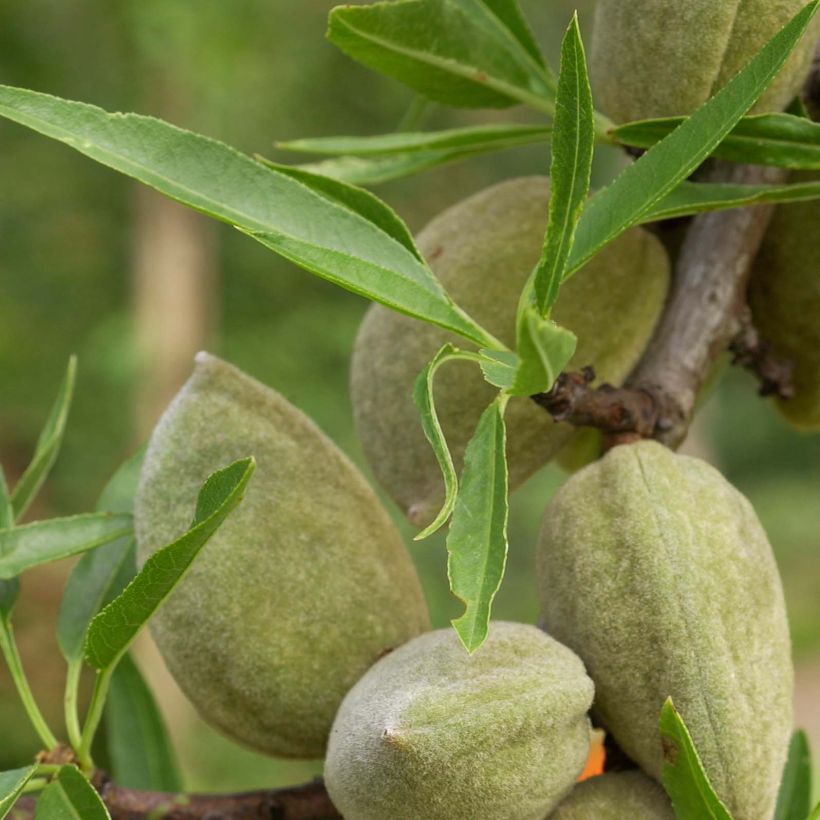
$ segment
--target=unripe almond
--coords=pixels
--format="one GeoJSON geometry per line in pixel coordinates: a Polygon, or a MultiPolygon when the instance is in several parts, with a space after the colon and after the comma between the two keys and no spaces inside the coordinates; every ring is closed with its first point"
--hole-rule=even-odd
{"type": "Polygon", "coordinates": [[[550,817],[550,820],[635,820],[676,820],[670,800],[660,785],[638,770],[602,774],[587,780],[575,787],[569,796],[550,817]]]}
{"type": "MultiPolygon", "coordinates": [[[[771,344],[774,353],[792,364],[795,394],[793,399],[777,402],[781,412],[797,428],[808,431],[820,431],[820,232],[820,204],[816,201],[778,206],[754,264],[749,284],[749,299],[756,327],[765,341],[771,344]]],[[[818,175],[798,175],[794,181],[817,179],[818,175]]]]}
{"type": "Polygon", "coordinates": [[[332,729],[325,769],[325,782],[333,802],[347,820],[542,820],[569,791],[586,762],[591,735],[587,713],[594,691],[580,661],[571,651],[532,626],[494,621],[488,639],[474,655],[468,655],[452,629],[434,631],[413,640],[376,663],[345,698],[332,729]]]}
{"type": "Polygon", "coordinates": [[[780,578],[768,540],[749,502],[712,467],[698,459],[678,455],[652,441],[615,447],[601,460],[579,471],[564,484],[546,508],[538,551],[539,594],[547,630],[578,653],[596,684],[596,714],[624,751],[648,773],[660,780],[663,757],[658,722],[663,702],[671,696],[688,727],[714,788],[737,820],[771,820],[792,727],[792,667],[788,628],[780,578]]]}
{"type": "MultiPolygon", "coordinates": [[[[638,0],[597,0],[591,51],[591,73],[596,103],[604,113],[618,123],[644,119],[689,115],[726,84],[805,5],[803,0],[638,0]]],[[[799,91],[810,68],[819,29],[815,24],[794,50],[783,69],[756,104],[753,113],[783,110],[799,91]]]]}
{"type": "Polygon", "coordinates": [[[358,471],[310,420],[278,394],[219,359],[199,353],[194,373],[168,408],[150,438],[134,510],[140,562],[188,529],[200,485],[215,469],[252,454],[258,466],[241,505],[210,540],[182,582],[152,620],[152,632],[173,676],[206,721],[241,743],[276,756],[321,757],[336,710],[347,691],[379,656],[429,628],[428,616],[418,578],[397,530],[358,471]]]}

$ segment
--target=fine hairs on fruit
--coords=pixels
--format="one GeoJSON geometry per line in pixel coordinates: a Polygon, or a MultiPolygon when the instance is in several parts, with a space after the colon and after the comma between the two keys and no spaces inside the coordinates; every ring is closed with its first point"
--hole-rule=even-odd
{"type": "Polygon", "coordinates": [[[346,820],[541,820],[570,792],[588,757],[590,729],[587,713],[593,697],[593,685],[575,654],[533,626],[493,621],[487,641],[472,656],[466,652],[452,628],[421,635],[377,662],[346,696],[333,726],[325,766],[325,781],[332,800],[346,820]]]}
{"type": "Polygon", "coordinates": [[[749,502],[712,467],[700,460],[676,454],[654,441],[613,447],[602,459],[577,472],[559,490],[546,508],[537,555],[539,592],[546,629],[580,655],[596,685],[595,713],[623,750],[648,773],[660,781],[663,756],[657,722],[664,702],[670,696],[684,719],[715,790],[736,820],[771,820],[793,724],[792,701],[793,672],[785,607],[780,579],[769,542],[749,502]]]}
{"type": "Polygon", "coordinates": [[[258,466],[243,501],[213,537],[151,624],[153,635],[173,676],[207,722],[242,744],[275,756],[321,758],[336,710],[347,691],[382,654],[430,628],[426,606],[416,573],[399,533],[359,472],[310,420],[278,394],[213,355],[198,354],[193,375],[169,406],[150,439],[136,499],[135,522],[140,562],[188,529],[199,487],[212,472],[243,456],[254,455],[258,466]]]}
{"type": "MultiPolygon", "coordinates": [[[[351,395],[358,434],[376,478],[413,523],[422,527],[433,518],[443,500],[442,476],[422,429],[412,395],[414,380],[445,342],[468,348],[469,344],[450,333],[374,305],[369,308],[355,342],[351,374],[351,395]]],[[[449,293],[470,315],[509,346],[514,347],[516,311],[521,290],[539,258],[546,227],[550,186],[546,177],[526,177],[497,184],[447,209],[419,234],[418,246],[449,293]]],[[[644,228],[633,228],[613,242],[564,284],[552,318],[576,333],[579,345],[568,369],[594,365],[599,381],[620,385],[643,353],[665,302],[670,278],[669,261],[661,242],[644,228]]],[[[498,392],[485,382],[476,364],[458,361],[444,365],[436,377],[436,408],[457,470],[481,413],[498,392]]],[[[506,411],[510,487],[514,489],[556,455],[575,433],[571,426],[558,423],[526,397],[512,398],[506,411]]]]}
{"type": "MultiPolygon", "coordinates": [[[[590,62],[591,77],[597,107],[617,123],[646,119],[689,115],[731,80],[779,30],[805,6],[803,0],[599,0],[596,4],[590,62]]],[[[801,88],[810,68],[820,27],[815,22],[792,53],[783,69],[757,102],[751,113],[779,111],[785,108],[801,88]]]]}
{"type": "Polygon", "coordinates": [[[569,796],[550,817],[550,820],[627,820],[675,820],[675,814],[668,796],[660,785],[639,770],[612,772],[590,778],[575,787],[569,796]]]}

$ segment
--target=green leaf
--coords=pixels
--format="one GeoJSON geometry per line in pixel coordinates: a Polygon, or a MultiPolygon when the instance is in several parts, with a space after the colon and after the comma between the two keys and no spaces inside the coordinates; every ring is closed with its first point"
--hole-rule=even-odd
{"type": "Polygon", "coordinates": [[[57,635],[59,647],[66,660],[70,662],[82,659],[85,639],[90,622],[102,608],[112,601],[130,582],[136,574],[135,543],[133,537],[125,537],[85,555],[75,568],[70,577],[60,606],[57,635]]]}
{"type": "Polygon", "coordinates": [[[804,201],[820,198],[820,182],[809,182],[780,185],[748,185],[725,183],[696,183],[685,181],[644,215],[641,222],[649,222],[691,215],[698,213],[759,204],[771,204],[804,201]]]}
{"type": "Polygon", "coordinates": [[[333,156],[380,157],[437,151],[459,151],[480,152],[502,150],[507,148],[548,141],[552,131],[551,127],[510,124],[490,124],[429,132],[411,132],[395,133],[366,137],[344,136],[303,139],[277,143],[277,147],[294,152],[311,153],[333,156]]]}
{"type": "Polygon", "coordinates": [[[657,203],[671,192],[709,156],[766,88],[782,67],[791,51],[802,36],[817,10],[820,0],[813,0],[786,25],[728,84],[669,135],[621,173],[611,185],[601,190],[589,201],[580,220],[565,276],[577,270],[605,245],[630,227],[642,221],[657,203]]]}
{"type": "Polygon", "coordinates": [[[472,653],[481,646],[488,633],[492,602],[503,578],[507,552],[508,485],[505,445],[504,412],[507,398],[502,394],[485,410],[467,447],[459,490],[447,540],[449,577],[451,590],[466,606],[465,613],[452,623],[468,652],[472,653]]]}
{"type": "Polygon", "coordinates": [[[38,440],[32,460],[17,483],[12,494],[12,501],[15,519],[22,517],[44,482],[57,457],[61,446],[73,394],[76,377],[76,356],[70,356],[66,373],[53,407],[38,440]]]}
{"type": "Polygon", "coordinates": [[[445,344],[419,375],[414,383],[413,399],[420,413],[422,427],[425,435],[433,450],[442,473],[445,487],[445,501],[440,511],[432,523],[416,536],[414,540],[421,540],[428,537],[439,529],[449,518],[454,508],[458,491],[458,480],[451,455],[435,409],[434,392],[434,380],[438,368],[446,362],[460,359],[474,360],[478,358],[475,354],[462,352],[450,344],[445,344]]]}
{"type": "Polygon", "coordinates": [[[493,386],[506,391],[513,387],[520,362],[519,356],[515,352],[481,350],[480,366],[485,380],[493,386]]]}
{"type": "Polygon", "coordinates": [[[364,157],[344,156],[312,163],[299,164],[298,168],[355,185],[373,187],[394,180],[409,177],[451,163],[480,156],[488,152],[484,150],[470,151],[466,150],[415,152],[390,156],[364,157]]]}
{"type": "Polygon", "coordinates": [[[808,819],[809,820],[820,820],[820,802],[815,807],[808,819]]]}
{"type": "Polygon", "coordinates": [[[346,253],[303,243],[283,234],[245,232],[260,243],[293,262],[305,265],[316,272],[321,269],[323,277],[356,293],[379,302],[397,311],[449,329],[476,343],[493,347],[502,345],[472,320],[448,298],[440,285],[425,284],[415,279],[406,278],[386,267],[379,267],[366,260],[352,258],[346,253]],[[344,279],[336,274],[344,271],[344,279]]]}
{"type": "Polygon", "coordinates": [[[0,820],[7,816],[18,799],[23,789],[36,772],[36,765],[23,768],[2,772],[0,772],[0,820]]]}
{"type": "Polygon", "coordinates": [[[9,528],[14,525],[14,511],[4,471],[0,464],[0,530],[9,528]]]}
{"type": "MultiPolygon", "coordinates": [[[[75,567],[68,581],[60,607],[57,632],[58,644],[67,662],[81,661],[88,626],[95,615],[124,589],[136,574],[135,542],[130,534],[84,555],[75,567]]],[[[97,509],[132,513],[134,498],[145,451],[141,449],[120,467],[104,489],[97,505],[97,509]]]]}
{"type": "Polygon", "coordinates": [[[537,64],[546,70],[551,84],[554,87],[554,78],[545,63],[539,47],[525,18],[522,13],[517,0],[484,0],[485,5],[497,16],[516,37],[522,46],[526,49],[537,64]]]}
{"type": "MultiPolygon", "coordinates": [[[[10,616],[19,594],[20,585],[18,579],[0,580],[0,619],[8,619],[10,616]]],[[[14,513],[2,466],[0,464],[0,530],[12,527],[14,523],[14,513]]]]}
{"type": "Polygon", "coordinates": [[[6,620],[10,618],[13,609],[19,595],[20,587],[19,579],[15,578],[13,579],[0,579],[0,620],[6,620]]]}
{"type": "Polygon", "coordinates": [[[152,555],[128,587],[93,619],[88,630],[85,648],[86,661],[97,670],[105,670],[114,666],[139,632],[162,603],[172,592],[205,544],[241,500],[248,482],[255,468],[254,458],[248,458],[236,462],[210,476],[201,488],[197,501],[196,512],[191,528],[177,540],[152,555]]]}
{"type": "Polygon", "coordinates": [[[577,225],[589,193],[595,137],[592,98],[583,43],[581,39],[576,12],[562,44],[561,68],[558,83],[552,147],[551,188],[548,225],[543,251],[534,276],[534,288],[537,307],[541,315],[547,317],[558,296],[566,263],[572,246],[577,225]]]}
{"type": "Polygon", "coordinates": [[[810,812],[812,788],[812,770],[809,743],[804,731],[796,731],[792,737],[780,787],[774,820],[804,820],[810,812]]]}
{"type": "Polygon", "coordinates": [[[43,791],[37,802],[35,820],[110,820],[110,815],[99,795],[84,775],[75,766],[67,765],[61,768],[55,778],[43,791]]]}
{"type": "MultiPolygon", "coordinates": [[[[820,123],[815,123],[805,117],[782,113],[774,113],[743,118],[713,152],[713,156],[728,161],[781,167],[795,169],[820,169],[820,123]]],[[[641,148],[648,148],[662,139],[682,123],[682,118],[670,118],[631,123],[612,129],[611,136],[621,144],[641,148]]]]}
{"type": "Polygon", "coordinates": [[[142,446],[120,465],[103,489],[96,504],[96,511],[103,512],[132,513],[140,475],[145,457],[146,447],[142,446]]]}
{"type": "Polygon", "coordinates": [[[127,514],[92,513],[63,518],[45,520],[0,531],[0,579],[10,579],[33,567],[87,551],[132,533],[132,516],[127,514]]]}
{"type": "Polygon", "coordinates": [[[574,333],[549,319],[543,319],[534,308],[528,308],[519,323],[518,332],[518,350],[519,362],[514,381],[508,392],[514,396],[529,396],[549,390],[574,355],[577,344],[577,338],[574,333]]]}
{"type": "Polygon", "coordinates": [[[30,91],[0,86],[0,115],[67,144],[95,160],[140,181],[182,204],[235,226],[307,270],[342,287],[411,316],[445,327],[479,344],[492,347],[499,344],[453,303],[434,275],[407,247],[356,211],[288,176],[265,166],[219,142],[188,132],[156,119],[130,114],[109,114],[99,108],[30,91]]]}
{"type": "Polygon", "coordinates": [[[321,193],[339,204],[364,217],[407,248],[420,262],[425,263],[407,226],[395,212],[384,202],[369,192],[353,185],[319,174],[313,173],[303,168],[265,161],[267,166],[305,184],[313,190],[321,193]]]}
{"type": "Polygon", "coordinates": [[[110,774],[118,785],[126,788],[176,793],[183,790],[177,763],[164,723],[152,694],[130,654],[126,653],[122,657],[113,674],[105,706],[107,747],[111,764],[110,774]]]}
{"type": "Polygon", "coordinates": [[[663,784],[672,801],[678,820],[732,820],[731,816],[712,788],[686,726],[669,697],[662,708],[660,722],[660,731],[664,754],[662,777],[663,784]]]}
{"type": "Polygon", "coordinates": [[[549,114],[553,113],[553,80],[532,52],[532,41],[522,36],[521,19],[513,20],[512,3],[475,0],[402,0],[398,2],[382,2],[358,6],[348,5],[336,7],[330,14],[328,38],[345,53],[368,67],[394,78],[433,100],[457,107],[505,107],[518,103],[525,103],[549,114]]]}

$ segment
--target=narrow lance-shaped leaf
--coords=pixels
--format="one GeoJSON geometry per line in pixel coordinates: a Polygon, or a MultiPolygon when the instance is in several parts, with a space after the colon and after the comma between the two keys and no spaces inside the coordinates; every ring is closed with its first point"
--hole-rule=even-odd
{"type": "Polygon", "coordinates": [[[489,124],[437,131],[393,133],[366,137],[345,136],[310,138],[277,143],[278,148],[290,151],[334,156],[381,157],[433,151],[469,151],[500,150],[510,147],[549,141],[553,128],[544,126],[509,124],[489,124]]]}
{"type": "MultiPolygon", "coordinates": [[[[490,150],[455,150],[423,151],[387,156],[365,157],[345,156],[299,165],[299,169],[356,185],[372,187],[394,180],[412,176],[455,162],[481,156],[490,150]]],[[[269,160],[259,159],[268,164],[269,160]]]]}
{"type": "Polygon", "coordinates": [[[94,549],[132,532],[132,516],[127,514],[94,513],[41,521],[0,531],[0,579],[12,579],[30,568],[94,549]]]}
{"type": "Polygon", "coordinates": [[[457,107],[505,107],[518,103],[525,103],[548,113],[552,113],[553,81],[545,68],[533,55],[528,44],[522,41],[520,28],[503,9],[509,2],[473,0],[403,0],[396,2],[338,6],[330,14],[328,38],[349,56],[370,68],[394,78],[433,100],[457,107]]]}
{"type": "MultiPolygon", "coordinates": [[[[743,118],[713,152],[714,157],[730,161],[806,170],[820,169],[820,125],[803,116],[784,113],[772,113],[743,118]]],[[[682,123],[682,118],[669,118],[631,123],[615,128],[610,135],[621,144],[641,148],[650,148],[682,123]]]]}
{"type": "Polygon", "coordinates": [[[554,79],[546,64],[526,19],[522,13],[517,0],[484,0],[484,4],[499,18],[527,51],[535,62],[545,70],[545,74],[549,79],[550,85],[554,85],[554,79]]]}
{"type": "Polygon", "coordinates": [[[731,816],[712,788],[687,728],[670,699],[665,702],[661,712],[660,730],[664,753],[662,776],[663,784],[672,801],[678,820],[732,820],[731,816]]]}
{"type": "Polygon", "coordinates": [[[92,620],[86,639],[85,654],[87,662],[97,670],[105,670],[114,666],[142,628],[174,589],[208,540],[241,500],[255,467],[253,457],[236,462],[209,477],[201,489],[198,497],[195,516],[191,528],[177,540],[152,555],[128,587],[92,620]]]}
{"type": "Polygon", "coordinates": [[[29,766],[24,768],[0,772],[0,820],[7,816],[18,799],[29,780],[33,777],[36,771],[36,766],[29,766]]]}
{"type": "Polygon", "coordinates": [[[812,786],[812,772],[811,757],[808,739],[804,731],[798,731],[793,734],[789,748],[788,756],[780,786],[774,820],[804,820],[809,814],[811,806],[812,786]]]}
{"type": "Polygon", "coordinates": [[[686,216],[704,212],[761,204],[773,204],[804,201],[820,198],[820,182],[807,182],[782,185],[748,185],[725,183],[697,183],[684,181],[675,190],[653,206],[651,210],[644,215],[640,222],[649,222],[686,216]]]}
{"type": "Polygon", "coordinates": [[[61,768],[56,776],[43,791],[37,802],[35,820],[110,820],[109,812],[97,792],[85,776],[74,765],[66,765],[61,768]]]}
{"type": "Polygon", "coordinates": [[[137,180],[194,209],[235,226],[303,268],[342,287],[411,316],[445,327],[479,344],[492,347],[499,344],[453,303],[429,268],[403,244],[368,219],[325,193],[251,159],[222,143],[188,132],[156,119],[130,114],[110,114],[96,107],[22,89],[0,86],[0,115],[63,142],[95,160],[137,180]]]}
{"type": "Polygon", "coordinates": [[[439,367],[446,362],[460,359],[474,361],[479,358],[476,354],[468,353],[459,350],[449,343],[442,347],[417,378],[414,387],[413,398],[420,415],[423,431],[433,450],[442,473],[445,489],[445,501],[440,511],[432,523],[416,536],[414,540],[421,540],[433,534],[447,521],[453,511],[458,491],[458,481],[452,458],[436,412],[434,396],[434,380],[439,367]]]}
{"type": "Polygon", "coordinates": [[[68,363],[66,373],[53,407],[38,440],[33,458],[14,488],[12,499],[15,520],[21,518],[41,487],[56,459],[61,446],[73,394],[76,377],[76,356],[71,356],[68,363]]]}
{"type": "Polygon", "coordinates": [[[265,161],[267,166],[298,181],[303,182],[314,190],[319,191],[334,201],[369,220],[394,239],[406,247],[417,258],[426,265],[407,226],[388,205],[369,192],[351,184],[322,175],[313,173],[298,166],[291,166],[265,161]]]}
{"type": "MultiPolygon", "coordinates": [[[[135,544],[134,537],[130,534],[84,555],[75,567],[68,581],[60,608],[57,631],[58,643],[62,653],[68,662],[79,662],[82,658],[86,632],[93,617],[126,587],[136,573],[135,544]]],[[[144,457],[144,449],[141,449],[120,467],[104,489],[97,505],[98,510],[132,513],[139,473],[144,457]]]]}
{"type": "MultiPolygon", "coordinates": [[[[19,581],[16,579],[0,580],[0,619],[8,619],[19,595],[19,581]]],[[[14,513],[2,465],[0,465],[0,530],[12,527],[14,522],[14,513]]]]}
{"type": "Polygon", "coordinates": [[[604,246],[630,227],[642,221],[655,205],[693,172],[715,149],[776,76],[796,44],[801,39],[818,8],[819,0],[813,0],[784,27],[728,84],[669,135],[621,173],[612,184],[599,192],[589,201],[581,217],[565,275],[575,272],[604,246]]]}
{"type": "Polygon", "coordinates": [[[105,707],[107,747],[111,766],[110,775],[119,786],[134,789],[175,793],[181,791],[182,785],[176,761],[164,722],[146,682],[130,655],[125,653],[113,673],[105,707]]]}
{"type": "Polygon", "coordinates": [[[502,393],[483,413],[466,451],[460,486],[447,540],[449,577],[451,590],[467,606],[464,614],[452,623],[467,651],[472,652],[479,648],[488,635],[492,602],[503,578],[507,552],[508,484],[506,457],[504,413],[507,397],[502,393]]]}
{"type": "Polygon", "coordinates": [[[572,246],[577,224],[588,196],[595,139],[592,98],[583,43],[581,37],[576,13],[563,41],[560,72],[557,91],[552,148],[551,185],[548,226],[543,251],[534,276],[534,287],[537,307],[541,315],[547,317],[558,296],[566,263],[572,246]]]}
{"type": "Polygon", "coordinates": [[[513,387],[520,364],[520,359],[516,352],[504,351],[497,351],[481,350],[480,365],[485,381],[500,390],[509,391],[513,387]]]}
{"type": "Polygon", "coordinates": [[[574,355],[577,345],[577,337],[569,330],[548,319],[542,318],[534,308],[528,308],[518,324],[518,355],[520,359],[513,384],[508,392],[514,396],[529,396],[549,390],[574,355]]]}

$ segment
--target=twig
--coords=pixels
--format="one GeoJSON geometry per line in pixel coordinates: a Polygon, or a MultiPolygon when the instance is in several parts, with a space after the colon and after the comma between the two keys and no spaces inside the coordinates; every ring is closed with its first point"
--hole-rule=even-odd
{"type": "Polygon", "coordinates": [[[533,400],[549,412],[556,421],[569,423],[574,425],[595,427],[609,433],[633,432],[646,438],[653,434],[658,420],[658,409],[654,398],[648,391],[620,389],[606,383],[597,388],[590,387],[596,376],[591,366],[579,372],[562,373],[551,390],[546,393],[533,396],[533,400]]]}
{"type": "MultiPolygon", "coordinates": [[[[745,292],[749,271],[773,212],[772,206],[757,206],[699,215],[694,219],[681,249],[669,302],[645,355],[628,381],[628,387],[648,390],[659,402],[659,417],[653,437],[674,448],[682,442],[691,421],[698,393],[718,356],[727,349],[741,328],[740,315],[745,306],[745,292]]],[[[720,162],[711,173],[712,179],[739,184],[780,183],[788,175],[781,169],[741,165],[728,166],[720,162]]]]}
{"type": "MultiPolygon", "coordinates": [[[[717,357],[729,347],[742,328],[741,316],[745,308],[745,291],[749,271],[771,217],[773,206],[757,206],[699,215],[693,219],[677,260],[675,277],[668,304],[642,360],[623,388],[617,389],[607,385],[593,389],[585,374],[567,374],[551,392],[533,398],[557,419],[585,426],[594,426],[623,440],[623,433],[654,439],[676,448],[686,435],[695,407],[696,398],[717,357]]],[[[716,163],[707,175],[712,180],[739,184],[781,183],[788,175],[783,169],[716,163]]],[[[770,372],[766,362],[766,372],[773,379],[783,374],[770,372]]]]}
{"type": "MultiPolygon", "coordinates": [[[[333,806],[321,780],[295,787],[225,795],[182,795],[134,790],[117,786],[104,777],[98,777],[95,784],[111,815],[112,820],[143,820],[149,816],[154,820],[338,820],[342,817],[333,806]]],[[[27,797],[19,801],[12,815],[12,820],[34,820],[36,799],[27,797]]]]}

